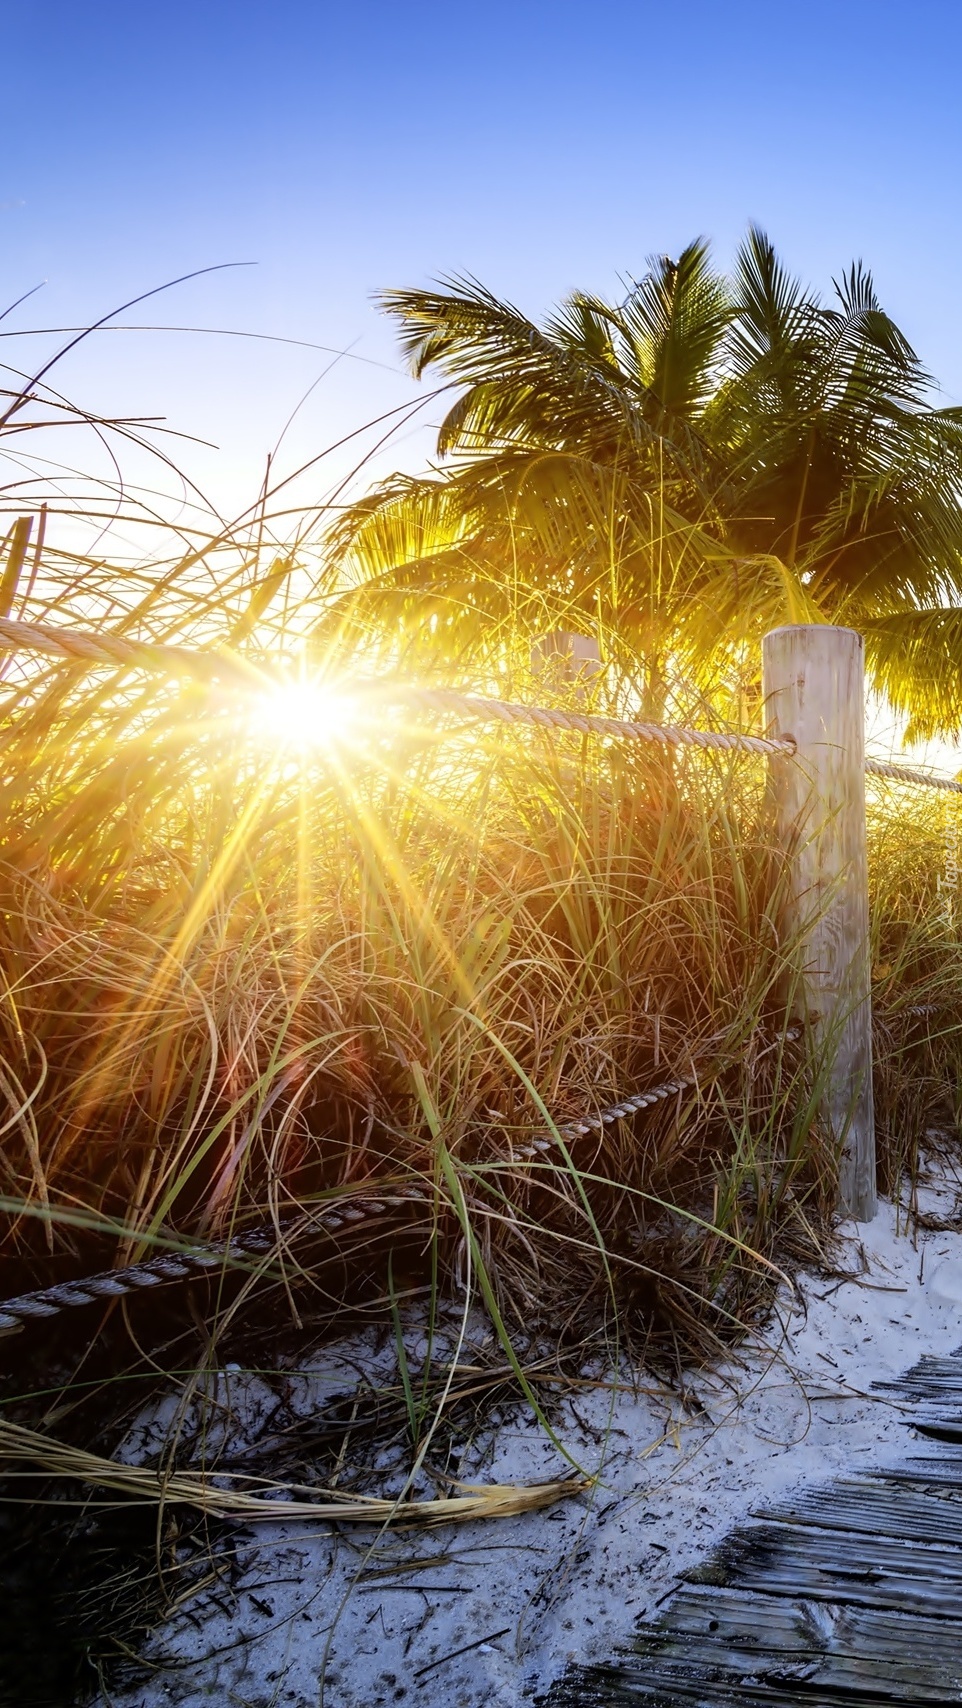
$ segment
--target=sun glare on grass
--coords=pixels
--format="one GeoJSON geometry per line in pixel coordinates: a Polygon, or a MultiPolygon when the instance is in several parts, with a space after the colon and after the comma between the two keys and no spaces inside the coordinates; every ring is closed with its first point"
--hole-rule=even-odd
{"type": "Polygon", "coordinates": [[[255,732],[271,744],[289,750],[303,751],[332,748],[348,737],[357,718],[357,705],[353,699],[338,690],[319,682],[299,681],[279,686],[261,700],[254,714],[255,732]]]}

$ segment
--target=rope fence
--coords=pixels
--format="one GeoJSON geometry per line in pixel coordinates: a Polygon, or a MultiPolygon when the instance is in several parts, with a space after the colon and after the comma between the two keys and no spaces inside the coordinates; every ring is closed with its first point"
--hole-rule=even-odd
{"type": "MultiPolygon", "coordinates": [[[[478,721],[644,741],[668,748],[741,752],[771,758],[799,757],[824,767],[835,790],[830,766],[846,763],[847,743],[827,741],[825,732],[844,729],[846,716],[854,718],[860,755],[864,718],[861,653],[845,699],[839,684],[846,671],[852,642],[862,642],[848,630],[799,626],[766,636],[766,669],[770,672],[779,647],[794,645],[791,636],[809,636],[807,698],[805,667],[782,659],[774,683],[793,710],[780,719],[784,733],[762,737],[733,732],[698,730],[507,701],[445,687],[371,683],[366,685],[381,699],[478,721]],[[800,736],[789,732],[797,715],[800,736]],[[808,740],[799,745],[808,718],[808,740]]],[[[0,618],[0,650],[32,651],[64,661],[129,668],[263,689],[279,685],[280,677],[231,652],[201,651],[0,618]]],[[[0,1333],[12,1333],[30,1319],[49,1317],[66,1308],[120,1296],[199,1273],[228,1258],[271,1255],[279,1231],[273,1226],[256,1229],[230,1243],[170,1252],[127,1268],[64,1283],[0,1303],[0,1333]]],[[[698,1082],[695,1070],[557,1129],[563,1142],[573,1141],[693,1088],[698,1082]]],[[[389,1196],[362,1197],[314,1215],[306,1225],[330,1232],[425,1197],[414,1189],[389,1196]]],[[[862,1198],[841,1196],[843,1205],[867,1220],[874,1212],[874,1132],[870,1092],[864,1139],[858,1142],[862,1198]]],[[[865,758],[863,771],[869,776],[962,794],[962,783],[907,766],[865,758]]],[[[527,1161],[551,1149],[555,1137],[545,1135],[513,1153],[511,1162],[527,1161]]],[[[851,1083],[841,1084],[850,1069],[844,1065],[836,1072],[846,1100],[851,1101],[851,1083]]],[[[851,802],[851,786],[846,781],[838,798],[847,810],[851,802]]],[[[797,1026],[783,1033],[783,1043],[802,1035],[797,1026]]],[[[864,843],[864,785],[858,786],[864,843]]],[[[834,829],[833,860],[841,846],[839,830],[834,829]]],[[[791,821],[783,790],[782,815],[787,827],[791,821]]],[[[866,1016],[857,1019],[864,1039],[866,1016]]],[[[926,1004],[907,1012],[922,1015],[926,1004]]]]}
{"type": "MultiPolygon", "coordinates": [[[[447,688],[386,683],[363,683],[381,703],[385,700],[480,721],[522,725],[582,734],[636,739],[673,748],[688,747],[705,750],[742,751],[765,756],[793,752],[795,743],[732,732],[712,732],[583,713],[568,709],[532,706],[447,688]]],[[[36,652],[64,661],[145,669],[155,673],[192,677],[206,683],[219,681],[248,688],[277,686],[280,678],[266,673],[258,664],[228,650],[207,652],[183,647],[134,641],[118,636],[35,624],[0,618],[0,650],[36,652]]]]}
{"type": "MultiPolygon", "coordinates": [[[[139,1263],[59,1283],[0,1302],[0,1337],[20,1331],[29,1320],[50,1318],[68,1309],[126,1296],[172,1281],[193,1279],[225,1262],[269,1257],[277,1248],[279,1229],[272,1223],[240,1234],[228,1242],[212,1242],[202,1247],[189,1247],[167,1252],[139,1263]]],[[[426,1195],[413,1189],[379,1197],[360,1196],[310,1218],[310,1227],[332,1233],[347,1224],[368,1220],[404,1203],[426,1201],[426,1195]]]]}
{"type": "MultiPolygon", "coordinates": [[[[712,731],[583,713],[567,708],[535,706],[443,687],[365,683],[378,698],[482,722],[519,725],[589,735],[633,739],[673,748],[745,752],[761,756],[795,755],[797,743],[790,737],[761,737],[738,732],[712,731]]],[[[227,649],[207,651],[174,645],[133,640],[121,636],[0,618],[0,651],[28,651],[66,662],[82,662],[97,666],[125,667],[249,688],[277,686],[279,677],[266,673],[261,663],[227,649]]],[[[915,767],[866,758],[866,775],[962,794],[962,783],[915,767]]]]}
{"type": "MultiPolygon", "coordinates": [[[[221,1264],[271,1256],[295,1224],[289,1223],[285,1229],[269,1222],[231,1239],[164,1253],[131,1266],[109,1270],[0,1301],[0,1337],[19,1332],[29,1321],[53,1317],[65,1310],[131,1295],[171,1281],[194,1279],[221,1264]]],[[[415,1187],[352,1196],[316,1213],[301,1212],[295,1223],[304,1232],[336,1233],[349,1226],[373,1220],[391,1210],[430,1202],[429,1194],[415,1187]]],[[[566,1145],[697,1087],[699,1074],[693,1071],[632,1096],[601,1111],[557,1126],[557,1138],[566,1145]]],[[[555,1134],[545,1134],[526,1146],[514,1149],[506,1165],[533,1160],[556,1147],[555,1134]]],[[[801,1027],[789,1027],[774,1043],[789,1044],[800,1039],[801,1027]]]]}
{"type": "Polygon", "coordinates": [[[264,684],[266,679],[253,663],[232,652],[204,651],[179,646],[131,640],[111,633],[95,634],[90,632],[0,618],[0,651],[26,651],[49,656],[62,662],[80,662],[95,665],[143,669],[156,673],[194,678],[203,682],[227,681],[248,687],[264,684]]]}
{"type": "Polygon", "coordinates": [[[934,789],[962,794],[962,783],[949,778],[915,768],[868,758],[865,762],[865,773],[869,775],[934,789]]]}
{"type": "Polygon", "coordinates": [[[790,739],[773,739],[732,732],[707,731],[580,713],[567,709],[532,706],[448,689],[413,686],[397,689],[398,700],[441,712],[453,712],[484,722],[516,723],[535,727],[614,737],[627,737],[672,748],[689,747],[704,750],[741,751],[766,756],[795,754],[795,743],[790,739]]]}

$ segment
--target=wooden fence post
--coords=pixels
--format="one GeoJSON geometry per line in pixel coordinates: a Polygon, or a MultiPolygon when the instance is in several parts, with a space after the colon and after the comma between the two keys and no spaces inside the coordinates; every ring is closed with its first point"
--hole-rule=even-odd
{"type": "Polygon", "coordinates": [[[555,630],[538,637],[532,644],[530,650],[530,666],[533,673],[544,675],[553,671],[565,682],[574,681],[585,684],[600,674],[604,668],[597,639],[574,631],[555,630]]]}
{"type": "Polygon", "coordinates": [[[769,733],[795,738],[796,757],[778,756],[770,764],[779,840],[792,854],[788,931],[801,945],[797,1005],[810,1024],[809,1043],[826,1079],[821,1112],[840,1149],[840,1211],[860,1221],[872,1220],[877,1208],[871,1033],[870,958],[864,756],[864,651],[862,637],[852,630],[825,625],[791,625],[770,632],[763,641],[763,689],[769,733]]]}

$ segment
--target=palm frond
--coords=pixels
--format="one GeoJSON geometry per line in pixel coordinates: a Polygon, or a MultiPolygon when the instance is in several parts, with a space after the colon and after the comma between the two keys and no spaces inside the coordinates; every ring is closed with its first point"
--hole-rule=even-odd
{"type": "Polygon", "coordinates": [[[875,687],[888,698],[893,707],[911,720],[913,736],[922,739],[937,737],[957,738],[962,730],[962,606],[944,606],[921,610],[903,609],[863,622],[868,664],[875,687]]]}
{"type": "Polygon", "coordinates": [[[732,284],[732,298],[735,312],[726,354],[730,370],[737,378],[767,379],[776,383],[804,364],[817,337],[817,302],[784,267],[766,233],[753,224],[738,252],[732,284]]]}
{"type": "Polygon", "coordinates": [[[470,278],[452,280],[434,290],[388,292],[381,300],[399,323],[402,346],[417,375],[433,364],[459,390],[439,433],[440,471],[419,481],[391,480],[342,517],[330,536],[335,560],[348,576],[347,603],[369,577],[384,610],[400,599],[411,622],[417,585],[432,603],[444,578],[448,610],[471,611],[478,578],[502,583],[500,600],[486,587],[478,607],[503,615],[522,584],[547,600],[603,601],[607,619],[633,638],[674,628],[676,644],[728,651],[742,600],[749,628],[757,612],[807,609],[859,626],[891,614],[951,608],[962,595],[962,411],[932,408],[932,382],[911,345],[881,304],[872,273],[858,260],[834,280],[835,300],[826,304],[788,271],[762,229],[750,228],[729,281],[713,270],[707,243],[698,238],[674,260],[657,256],[620,306],[576,291],[541,326],[470,278]]]}
{"type": "Polygon", "coordinates": [[[725,281],[710,267],[708,244],[700,238],[686,246],[676,262],[665,256],[652,258],[645,278],[630,295],[619,316],[624,335],[634,351],[638,367],[649,388],[668,415],[696,416],[717,384],[720,341],[732,317],[725,281]]]}
{"type": "Polygon", "coordinates": [[[443,421],[438,438],[438,453],[476,455],[494,445],[521,438],[555,448],[574,448],[584,443],[587,431],[596,443],[600,425],[609,441],[617,441],[632,424],[632,409],[616,367],[595,352],[576,347],[572,337],[543,330],[508,303],[501,303],[475,281],[454,279],[447,291],[392,291],[381,294],[380,303],[400,325],[400,344],[417,378],[430,366],[438,367],[447,378],[466,388],[443,421]]]}

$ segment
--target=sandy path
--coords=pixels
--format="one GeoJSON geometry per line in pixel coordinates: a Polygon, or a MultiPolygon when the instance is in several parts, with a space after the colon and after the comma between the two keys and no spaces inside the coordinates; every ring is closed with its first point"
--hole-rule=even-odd
{"type": "MultiPolygon", "coordinates": [[[[687,1410],[651,1383],[640,1394],[587,1388],[561,1405],[559,1433],[572,1457],[599,1477],[592,1494],[522,1518],[379,1537],[333,1537],[294,1525],[241,1533],[231,1580],[184,1608],[149,1643],[152,1680],[111,1693],[110,1708],[150,1708],[207,1701],[256,1708],[380,1708],[403,1701],[466,1708],[515,1708],[558,1675],[569,1661],[603,1658],[711,1546],[756,1506],[801,1482],[903,1456],[911,1440],[901,1404],[871,1391],[871,1383],[902,1371],[923,1353],[946,1353],[962,1343],[962,1233],[897,1237],[894,1207],[884,1202],[868,1227],[845,1227],[838,1265],[860,1276],[840,1284],[802,1276],[803,1303],[786,1297],[764,1340],[745,1350],[743,1366],[698,1376],[692,1385],[705,1411],[687,1410]]],[[[517,1411],[464,1461],[465,1480],[529,1481],[563,1474],[566,1463],[532,1419],[517,1411]]],[[[257,1378],[230,1375],[234,1431],[254,1439],[275,1396],[257,1378]]],[[[333,1348],[311,1376],[297,1379],[296,1407],[307,1415],[333,1384],[344,1389],[350,1348],[333,1348]]],[[[957,1183],[942,1175],[927,1190],[929,1208],[954,1210],[957,1183]]],[[[149,1427],[128,1445],[135,1458],[154,1431],[149,1427]]]]}

